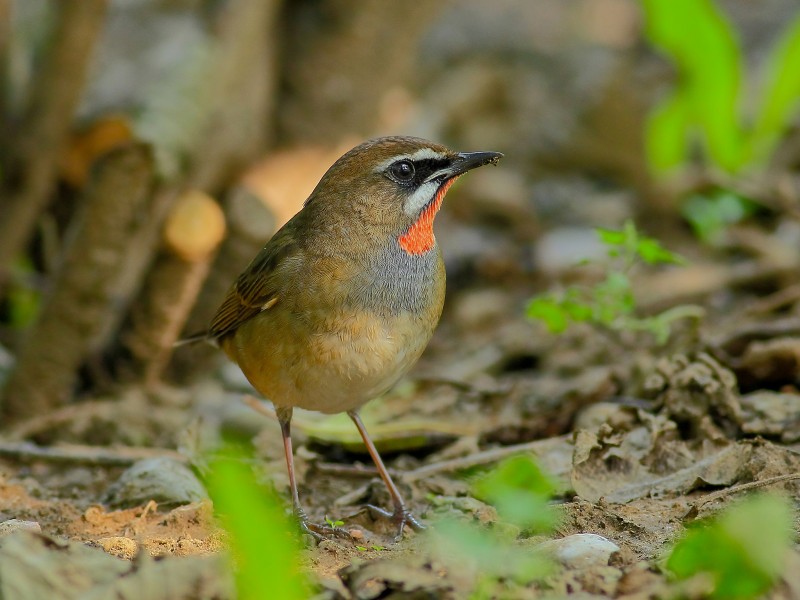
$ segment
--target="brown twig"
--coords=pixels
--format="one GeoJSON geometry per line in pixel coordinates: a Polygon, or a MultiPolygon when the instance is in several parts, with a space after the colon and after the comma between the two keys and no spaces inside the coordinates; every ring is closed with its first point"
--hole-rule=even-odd
{"type": "Polygon", "coordinates": [[[690,512],[694,514],[706,504],[736,493],[769,486],[778,483],[789,481],[800,480],[800,473],[791,473],[772,477],[765,479],[736,485],[713,492],[705,496],[693,504],[690,512]]]}
{"type": "Polygon", "coordinates": [[[437,474],[463,470],[496,462],[508,457],[524,453],[538,453],[542,454],[551,446],[562,443],[573,436],[569,434],[562,436],[539,440],[508,446],[494,448],[466,456],[426,465],[405,473],[401,475],[401,479],[406,482],[413,482],[437,474]]]}
{"type": "Polygon", "coordinates": [[[16,424],[4,432],[3,437],[8,440],[21,440],[32,437],[51,430],[57,427],[61,427],[73,421],[80,419],[86,419],[97,416],[101,417],[110,416],[109,413],[115,409],[114,405],[106,399],[96,401],[89,401],[71,404],[55,410],[33,416],[16,424]]]}
{"type": "Polygon", "coordinates": [[[94,43],[103,25],[107,0],[64,0],[56,4],[61,10],[51,45],[35,81],[27,114],[16,134],[17,155],[13,167],[20,175],[19,186],[9,194],[11,199],[0,220],[0,282],[7,276],[12,262],[30,238],[39,215],[47,204],[54,186],[59,158],[71,124],[73,114],[79,102],[94,43]]]}
{"type": "Polygon", "coordinates": [[[129,466],[142,459],[165,456],[183,462],[187,461],[186,457],[175,451],[162,448],[132,447],[107,447],[80,445],[65,445],[46,447],[27,442],[0,442],[0,457],[26,462],[44,461],[55,463],[84,464],[83,465],[112,467],[121,466],[129,466]]]}
{"type": "MultiPolygon", "coordinates": [[[[275,218],[266,206],[256,197],[243,188],[235,188],[226,200],[224,210],[228,231],[228,235],[221,245],[209,274],[196,300],[186,324],[186,331],[189,335],[205,330],[237,274],[243,270],[275,231],[275,218]]],[[[174,372],[178,379],[183,380],[189,379],[194,374],[207,372],[210,364],[220,356],[218,350],[209,346],[199,344],[181,350],[174,357],[174,372]]]]}

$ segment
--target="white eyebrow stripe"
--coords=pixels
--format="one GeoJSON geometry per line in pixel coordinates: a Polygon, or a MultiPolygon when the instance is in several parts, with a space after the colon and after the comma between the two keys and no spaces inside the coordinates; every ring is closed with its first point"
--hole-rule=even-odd
{"type": "Polygon", "coordinates": [[[395,156],[377,165],[376,171],[383,171],[390,165],[395,162],[406,159],[413,162],[415,161],[428,159],[439,160],[448,159],[447,155],[437,152],[430,148],[421,148],[413,153],[405,155],[401,155],[395,156]]]}

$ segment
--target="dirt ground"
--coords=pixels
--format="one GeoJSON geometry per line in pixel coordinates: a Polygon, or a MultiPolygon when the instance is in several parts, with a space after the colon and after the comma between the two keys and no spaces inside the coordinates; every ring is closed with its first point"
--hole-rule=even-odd
{"type": "MultiPolygon", "coordinates": [[[[568,564],[536,586],[514,590],[515,597],[555,597],[578,593],[587,598],[645,598],[669,596],[668,581],[659,564],[672,543],[693,520],[712,514],[755,488],[786,492],[797,504],[800,493],[800,402],[791,381],[795,378],[798,322],[792,315],[771,315],[794,288],[783,288],[761,300],[762,313],[743,303],[703,331],[678,331],[675,338],[685,351],[655,346],[643,338],[615,339],[586,327],[555,337],[521,317],[520,293],[499,287],[457,290],[431,348],[413,374],[386,397],[366,407],[363,415],[411,507],[428,525],[453,512],[489,526],[498,520],[494,509],[471,497],[467,473],[518,453],[532,453],[559,482],[555,504],[561,518],[554,538],[590,533],[600,535],[618,548],[598,563],[568,564]]],[[[5,593],[30,582],[30,574],[54,571],[39,592],[53,598],[104,597],[141,597],[142,586],[157,580],[155,569],[168,569],[172,588],[154,590],[149,597],[231,597],[231,583],[219,558],[225,542],[210,502],[187,466],[225,435],[253,436],[261,463],[257,469],[280,490],[287,490],[278,423],[246,406],[247,387],[234,367],[223,364],[219,373],[189,389],[131,390],[114,399],[86,403],[21,424],[0,447],[3,457],[0,502],[5,538],[0,547],[0,578],[5,593]],[[156,478],[125,476],[130,465],[155,462],[156,478]],[[69,568],[74,587],[65,590],[55,574],[69,568]],[[46,449],[22,438],[49,442],[46,449]]],[[[296,457],[304,502],[313,520],[340,519],[354,538],[308,545],[305,563],[323,598],[465,597],[471,580],[430,555],[425,536],[409,532],[401,543],[392,544],[393,526],[369,516],[365,504],[388,505],[388,496],[345,420],[302,413],[295,420],[296,457]]],[[[771,598],[800,597],[800,580],[779,584],[771,598]]],[[[652,290],[671,272],[663,270],[638,283],[652,290]]]]}

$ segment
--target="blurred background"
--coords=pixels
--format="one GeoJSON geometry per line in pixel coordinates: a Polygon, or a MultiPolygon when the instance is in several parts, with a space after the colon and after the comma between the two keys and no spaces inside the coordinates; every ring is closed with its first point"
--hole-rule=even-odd
{"type": "Polygon", "coordinates": [[[437,237],[447,258],[449,294],[444,322],[418,375],[473,383],[488,374],[529,371],[541,365],[545,332],[524,320],[524,303],[534,294],[588,275],[574,270],[575,262],[604,253],[593,228],[619,228],[626,219],[692,260],[692,266],[647,280],[639,289],[644,310],[692,300],[724,311],[746,298],[780,290],[793,279],[797,264],[800,145],[794,108],[799,91],[797,7],[793,0],[644,1],[624,0],[515,0],[396,3],[370,0],[0,0],[0,375],[4,424],[20,423],[86,398],[118,399],[133,388],[163,397],[165,381],[183,386],[225,362],[212,348],[171,349],[176,338],[204,329],[228,286],[276,229],[295,213],[327,167],[343,152],[369,136],[414,134],[463,150],[497,150],[506,154],[499,168],[479,170],[452,191],[437,222],[437,237]]]}

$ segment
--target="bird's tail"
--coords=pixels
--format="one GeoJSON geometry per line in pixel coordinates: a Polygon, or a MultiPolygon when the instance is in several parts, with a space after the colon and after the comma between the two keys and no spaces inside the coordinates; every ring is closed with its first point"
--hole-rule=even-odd
{"type": "Polygon", "coordinates": [[[208,331],[203,331],[191,335],[176,341],[173,345],[174,349],[175,348],[195,343],[204,341],[213,343],[214,340],[209,335],[208,331]]]}

